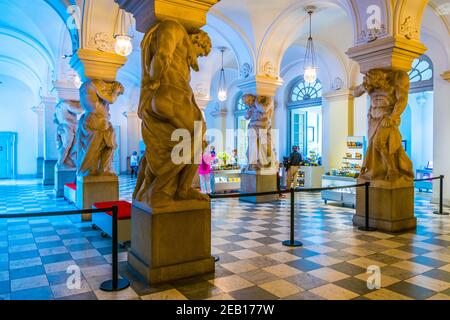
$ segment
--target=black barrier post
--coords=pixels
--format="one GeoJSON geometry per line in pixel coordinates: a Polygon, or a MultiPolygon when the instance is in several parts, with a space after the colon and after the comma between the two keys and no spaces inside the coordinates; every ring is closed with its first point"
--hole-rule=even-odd
{"type": "Polygon", "coordinates": [[[365,226],[359,227],[359,230],[368,232],[372,232],[377,230],[376,228],[370,227],[370,218],[369,214],[370,208],[370,202],[369,204],[370,198],[370,182],[366,182],[365,185],[365,226]]]}
{"type": "Polygon", "coordinates": [[[441,215],[449,215],[449,213],[444,212],[443,207],[443,187],[444,189],[443,183],[444,179],[444,175],[440,175],[439,180],[440,184],[439,197],[439,211],[435,212],[434,213],[434,214],[441,215]]]}
{"type": "Polygon", "coordinates": [[[295,238],[295,191],[293,187],[290,191],[291,197],[291,199],[290,204],[291,204],[290,211],[290,225],[291,223],[290,230],[290,240],[283,241],[282,243],[284,246],[293,247],[299,247],[304,245],[299,241],[296,241],[295,238]]]}
{"type": "Polygon", "coordinates": [[[105,281],[101,284],[100,289],[104,291],[111,292],[120,291],[126,289],[131,285],[127,279],[119,279],[118,272],[118,207],[113,205],[112,210],[112,280],[105,281]]]}

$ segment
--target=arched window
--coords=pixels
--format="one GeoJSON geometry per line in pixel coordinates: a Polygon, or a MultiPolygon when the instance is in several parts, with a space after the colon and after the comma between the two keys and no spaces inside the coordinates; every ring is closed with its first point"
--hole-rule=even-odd
{"type": "Polygon", "coordinates": [[[422,55],[422,56],[414,60],[412,64],[412,69],[408,73],[410,80],[411,84],[410,93],[414,93],[428,91],[433,91],[433,65],[430,59],[426,55],[422,55]]]}
{"type": "Polygon", "coordinates": [[[235,111],[238,112],[244,111],[248,108],[247,107],[244,102],[243,99],[243,95],[241,94],[240,93],[239,97],[236,102],[235,111]]]}
{"type": "Polygon", "coordinates": [[[317,80],[313,83],[306,83],[303,77],[299,77],[289,89],[287,98],[289,133],[287,138],[288,142],[288,150],[291,150],[293,146],[298,146],[301,153],[307,157],[313,152],[320,155],[322,150],[321,146],[322,142],[321,131],[322,133],[321,124],[322,114],[321,110],[322,100],[322,84],[320,80],[317,80]]]}
{"type": "Polygon", "coordinates": [[[312,102],[322,97],[322,83],[318,80],[314,83],[306,83],[302,76],[299,81],[291,88],[290,97],[290,103],[307,102],[312,102]]]}

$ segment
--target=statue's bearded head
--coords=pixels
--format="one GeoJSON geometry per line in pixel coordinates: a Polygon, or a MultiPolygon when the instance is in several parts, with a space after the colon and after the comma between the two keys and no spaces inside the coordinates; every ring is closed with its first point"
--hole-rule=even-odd
{"type": "Polygon", "coordinates": [[[370,93],[374,91],[375,90],[386,90],[390,88],[391,88],[391,78],[392,72],[381,69],[374,69],[369,71],[364,79],[364,86],[366,90],[370,93]]]}
{"type": "Polygon", "coordinates": [[[243,96],[243,100],[244,104],[250,108],[254,107],[257,97],[251,94],[246,94],[243,96]]]}
{"type": "Polygon", "coordinates": [[[208,56],[211,51],[212,45],[211,40],[207,33],[202,30],[199,29],[194,32],[189,34],[189,36],[195,49],[198,58],[199,57],[208,56]]]}

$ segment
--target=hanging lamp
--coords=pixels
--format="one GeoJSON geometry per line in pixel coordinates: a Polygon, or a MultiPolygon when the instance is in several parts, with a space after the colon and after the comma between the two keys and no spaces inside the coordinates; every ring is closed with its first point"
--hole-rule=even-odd
{"type": "Polygon", "coordinates": [[[218,100],[222,102],[226,101],[227,99],[227,89],[225,73],[224,66],[224,53],[226,49],[225,47],[222,47],[218,49],[220,49],[222,57],[222,65],[220,73],[219,83],[218,90],[218,100]]]}
{"type": "MultiPolygon", "coordinates": [[[[115,44],[114,49],[117,54],[123,56],[128,56],[132,53],[133,49],[132,40],[133,36],[126,33],[126,19],[127,13],[123,12],[120,7],[116,19],[115,28],[115,32],[116,32],[119,19],[119,15],[121,20],[119,32],[115,33],[114,37],[116,41],[115,44]]],[[[132,24],[131,17],[130,18],[130,25],[132,24]]]]}
{"type": "Polygon", "coordinates": [[[316,60],[314,44],[312,34],[312,14],[314,13],[315,7],[306,7],[307,12],[309,15],[310,24],[309,33],[309,38],[308,38],[306,50],[304,62],[304,79],[306,83],[312,84],[316,82],[317,78],[317,72],[318,72],[316,64],[316,60]]]}

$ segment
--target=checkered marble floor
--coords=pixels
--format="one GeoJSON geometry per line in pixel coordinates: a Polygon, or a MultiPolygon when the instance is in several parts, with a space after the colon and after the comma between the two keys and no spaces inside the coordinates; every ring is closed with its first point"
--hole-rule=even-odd
{"type": "MultiPolygon", "coordinates": [[[[101,237],[100,232],[92,230],[89,223],[81,222],[79,216],[0,220],[0,299],[235,299],[450,299],[450,217],[431,214],[437,208],[430,203],[430,195],[419,193],[416,198],[417,229],[403,234],[371,233],[361,232],[352,226],[353,209],[323,204],[318,194],[300,194],[296,200],[296,238],[305,244],[300,248],[288,248],[280,244],[289,237],[289,200],[282,200],[277,203],[254,205],[231,199],[213,201],[212,252],[220,257],[215,273],[156,286],[150,286],[142,282],[127,270],[126,251],[120,250],[120,273],[131,281],[131,287],[119,293],[105,293],[98,289],[101,282],[111,278],[111,241],[101,237]],[[381,274],[381,288],[372,290],[367,287],[368,266],[380,267],[381,274]],[[66,268],[76,265],[81,270],[81,285],[76,289],[69,289],[66,283],[70,276],[66,268]]],[[[74,209],[71,205],[53,197],[52,188],[41,186],[38,181],[2,181],[0,185],[0,213],[48,211],[74,209]]],[[[130,200],[135,180],[127,177],[120,177],[121,199],[130,200]]]]}

